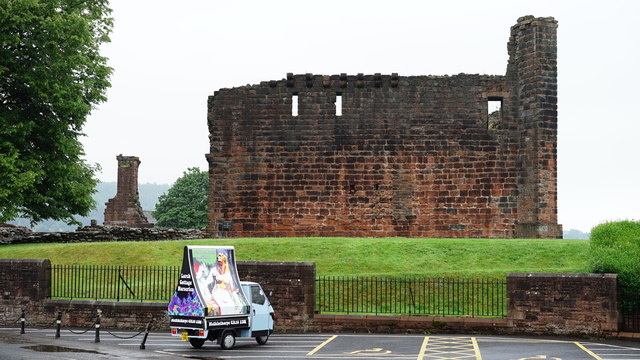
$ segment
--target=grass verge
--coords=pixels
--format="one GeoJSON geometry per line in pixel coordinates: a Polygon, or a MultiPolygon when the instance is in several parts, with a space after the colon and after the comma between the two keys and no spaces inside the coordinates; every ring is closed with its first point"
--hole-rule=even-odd
{"type": "Polygon", "coordinates": [[[588,258],[589,242],[585,240],[513,239],[436,239],[389,238],[242,238],[244,239],[130,242],[0,245],[0,258],[49,258],[53,264],[173,266],[181,265],[183,245],[235,245],[237,260],[284,261],[316,261],[318,275],[379,276],[476,277],[502,277],[509,272],[587,272],[589,268],[588,258]]]}

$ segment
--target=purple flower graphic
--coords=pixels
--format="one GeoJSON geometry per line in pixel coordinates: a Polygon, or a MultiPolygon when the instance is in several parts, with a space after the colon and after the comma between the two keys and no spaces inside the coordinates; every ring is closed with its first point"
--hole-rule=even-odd
{"type": "Polygon", "coordinates": [[[168,315],[187,316],[204,317],[204,308],[199,299],[194,289],[187,297],[183,298],[179,297],[177,292],[175,292],[168,307],[168,315]]]}

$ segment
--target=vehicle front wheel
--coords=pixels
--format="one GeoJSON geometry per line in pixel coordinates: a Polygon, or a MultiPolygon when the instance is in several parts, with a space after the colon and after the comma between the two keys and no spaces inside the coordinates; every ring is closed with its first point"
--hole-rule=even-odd
{"type": "Polygon", "coordinates": [[[269,338],[269,335],[265,335],[263,336],[258,336],[255,338],[258,344],[261,345],[265,345],[267,342],[269,338]]]}
{"type": "Polygon", "coordinates": [[[235,338],[235,334],[230,331],[223,333],[220,343],[221,348],[225,350],[228,350],[233,348],[235,344],[236,339],[235,338]]]}
{"type": "Polygon", "coordinates": [[[197,349],[201,348],[204,344],[206,339],[198,338],[189,338],[189,341],[192,347],[197,349]]]}

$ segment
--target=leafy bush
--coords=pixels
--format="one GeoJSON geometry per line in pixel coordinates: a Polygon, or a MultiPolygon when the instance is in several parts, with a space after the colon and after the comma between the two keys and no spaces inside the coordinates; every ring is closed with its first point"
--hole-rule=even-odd
{"type": "Polygon", "coordinates": [[[640,222],[628,220],[601,224],[595,227],[591,233],[590,263],[593,273],[617,273],[620,287],[620,302],[624,313],[634,312],[640,305],[640,222]]]}

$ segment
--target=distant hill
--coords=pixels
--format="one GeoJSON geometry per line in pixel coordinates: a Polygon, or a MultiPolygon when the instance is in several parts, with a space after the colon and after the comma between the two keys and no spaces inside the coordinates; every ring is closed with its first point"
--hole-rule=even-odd
{"type": "Polygon", "coordinates": [[[563,239],[589,239],[590,237],[590,233],[586,233],[579,230],[573,229],[571,229],[567,231],[563,231],[563,239]]]}
{"type": "MultiPolygon", "coordinates": [[[[114,197],[117,191],[117,182],[104,182],[98,184],[96,188],[97,190],[93,197],[96,202],[96,208],[90,212],[89,216],[85,217],[77,217],[77,220],[81,222],[83,226],[90,225],[91,219],[95,219],[101,225],[104,220],[104,215],[105,205],[108,200],[114,197]]],[[[139,184],[138,188],[141,206],[145,210],[153,211],[160,195],[164,194],[171,186],[167,184],[144,183],[146,184],[139,184]]],[[[75,230],[77,226],[73,225],[68,225],[62,221],[57,221],[49,220],[38,223],[31,227],[28,219],[18,219],[9,223],[26,227],[36,231],[71,231],[75,230]]]]}

